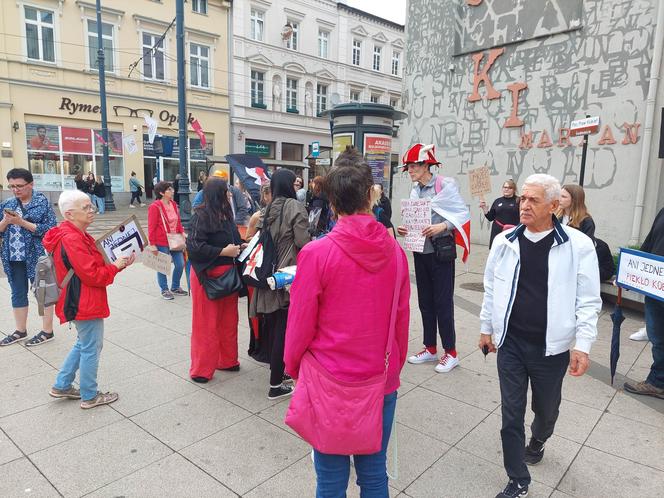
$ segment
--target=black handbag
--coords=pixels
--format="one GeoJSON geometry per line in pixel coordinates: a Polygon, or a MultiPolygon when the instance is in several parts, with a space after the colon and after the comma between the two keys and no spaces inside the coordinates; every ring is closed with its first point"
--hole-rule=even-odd
{"type": "Polygon", "coordinates": [[[208,299],[213,300],[219,299],[230,295],[234,293],[242,291],[244,285],[236,266],[234,264],[231,268],[218,277],[212,278],[205,276],[202,280],[202,284],[208,299]]]}
{"type": "Polygon", "coordinates": [[[431,239],[434,249],[434,256],[438,262],[445,263],[453,262],[457,257],[455,240],[453,236],[445,235],[431,239]]]}

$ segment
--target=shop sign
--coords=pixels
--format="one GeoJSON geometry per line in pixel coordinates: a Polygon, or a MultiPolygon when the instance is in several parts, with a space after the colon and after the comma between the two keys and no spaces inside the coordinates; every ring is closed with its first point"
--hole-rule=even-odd
{"type": "Polygon", "coordinates": [[[253,154],[262,157],[270,158],[272,156],[270,144],[254,142],[246,141],[245,144],[245,153],[249,154],[253,154]]]}
{"type": "MultiPolygon", "coordinates": [[[[158,113],[152,109],[144,108],[134,108],[118,105],[112,107],[116,117],[142,117],[148,115],[151,117],[156,113],[160,121],[170,126],[177,122],[178,118],[177,113],[172,113],[166,109],[161,109],[158,113]]],[[[87,104],[73,101],[71,98],[62,96],[59,110],[66,111],[69,115],[73,116],[79,113],[85,113],[98,114],[102,111],[100,105],[87,104]]],[[[188,115],[187,122],[190,123],[195,119],[191,112],[188,115]]]]}
{"type": "Polygon", "coordinates": [[[67,153],[73,153],[92,154],[92,139],[90,129],[85,129],[61,127],[62,139],[62,150],[67,153]]]}

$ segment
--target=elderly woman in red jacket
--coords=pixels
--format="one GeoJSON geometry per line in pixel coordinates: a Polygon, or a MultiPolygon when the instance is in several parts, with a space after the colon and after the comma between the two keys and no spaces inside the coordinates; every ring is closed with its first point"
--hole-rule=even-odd
{"type": "Polygon", "coordinates": [[[148,209],[148,236],[150,245],[157,248],[152,251],[155,253],[160,252],[171,255],[174,266],[170,290],[168,285],[167,276],[161,273],[157,273],[157,279],[161,292],[162,298],[166,300],[173,300],[175,296],[187,296],[188,292],[179,287],[184,267],[184,231],[181,221],[178,207],[173,199],[174,189],[169,182],[161,181],[154,186],[154,191],[157,201],[153,202],[148,209]],[[182,247],[173,247],[169,242],[168,234],[181,234],[182,247]]]}
{"type": "Polygon", "coordinates": [[[103,341],[103,319],[109,316],[106,287],[112,283],[118,272],[133,263],[135,257],[117,259],[113,264],[107,264],[96,247],[94,238],[86,232],[87,228],[93,221],[96,210],[87,194],[77,190],[63,191],[58,200],[58,206],[65,221],[47,232],[43,241],[44,249],[53,254],[58,282],[63,282],[70,269],[74,271],[63,290],[54,310],[61,323],[74,321],[77,331],[77,340],[64,362],[50,393],[55,398],[81,399],[81,408],[86,409],[112,403],[118,399],[118,393],[100,393],[97,388],[97,372],[103,341]],[[77,370],[80,374],[80,391],[72,386],[77,370]]]}

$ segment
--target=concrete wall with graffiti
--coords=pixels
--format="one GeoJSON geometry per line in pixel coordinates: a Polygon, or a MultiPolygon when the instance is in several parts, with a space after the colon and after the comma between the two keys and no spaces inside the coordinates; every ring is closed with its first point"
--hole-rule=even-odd
{"type": "MultiPolygon", "coordinates": [[[[527,2],[523,0],[409,0],[407,22],[407,47],[404,76],[404,106],[409,115],[400,130],[402,144],[420,142],[436,144],[438,158],[442,163],[441,174],[455,176],[472,211],[472,238],[474,242],[488,243],[489,227],[478,207],[478,199],[470,198],[466,171],[486,164],[491,170],[493,193],[488,195],[487,202],[500,195],[500,184],[510,177],[520,186],[529,174],[542,172],[554,175],[564,183],[578,183],[582,149],[580,137],[569,138],[570,122],[588,115],[601,117],[600,132],[590,136],[584,184],[589,208],[597,224],[597,235],[615,248],[628,242],[634,210],[634,195],[642,147],[642,130],[653,47],[657,0],[586,0],[582,2],[581,25],[569,15],[528,20],[533,33],[520,33],[493,45],[491,33],[481,33],[482,29],[504,29],[507,34],[527,2]],[[483,23],[462,27],[461,9],[484,9],[483,23]],[[459,56],[459,32],[467,38],[465,43],[485,47],[459,56]]],[[[411,186],[406,174],[397,174],[392,192],[395,200],[408,195],[411,186]]],[[[569,0],[543,0],[544,9],[528,10],[528,16],[544,16],[544,12],[557,12],[558,4],[569,4],[569,0]]]]}

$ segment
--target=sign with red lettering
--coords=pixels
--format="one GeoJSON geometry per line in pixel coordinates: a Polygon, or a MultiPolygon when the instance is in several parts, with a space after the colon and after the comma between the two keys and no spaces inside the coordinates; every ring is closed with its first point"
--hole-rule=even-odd
{"type": "Polygon", "coordinates": [[[595,116],[573,121],[570,126],[570,136],[586,135],[595,133],[599,130],[600,120],[599,116],[595,116]]]}
{"type": "Polygon", "coordinates": [[[367,161],[372,171],[372,175],[375,183],[382,183],[384,178],[389,177],[389,173],[391,154],[392,137],[388,135],[372,134],[364,134],[364,153],[367,161]]]}
{"type": "Polygon", "coordinates": [[[658,300],[664,301],[664,257],[644,252],[631,249],[621,248],[620,252],[617,275],[616,284],[620,287],[638,292],[658,300]]]}
{"type": "Polygon", "coordinates": [[[63,127],[61,128],[62,140],[62,147],[64,152],[69,153],[73,153],[92,154],[92,133],[90,129],[84,129],[63,127]]]}

